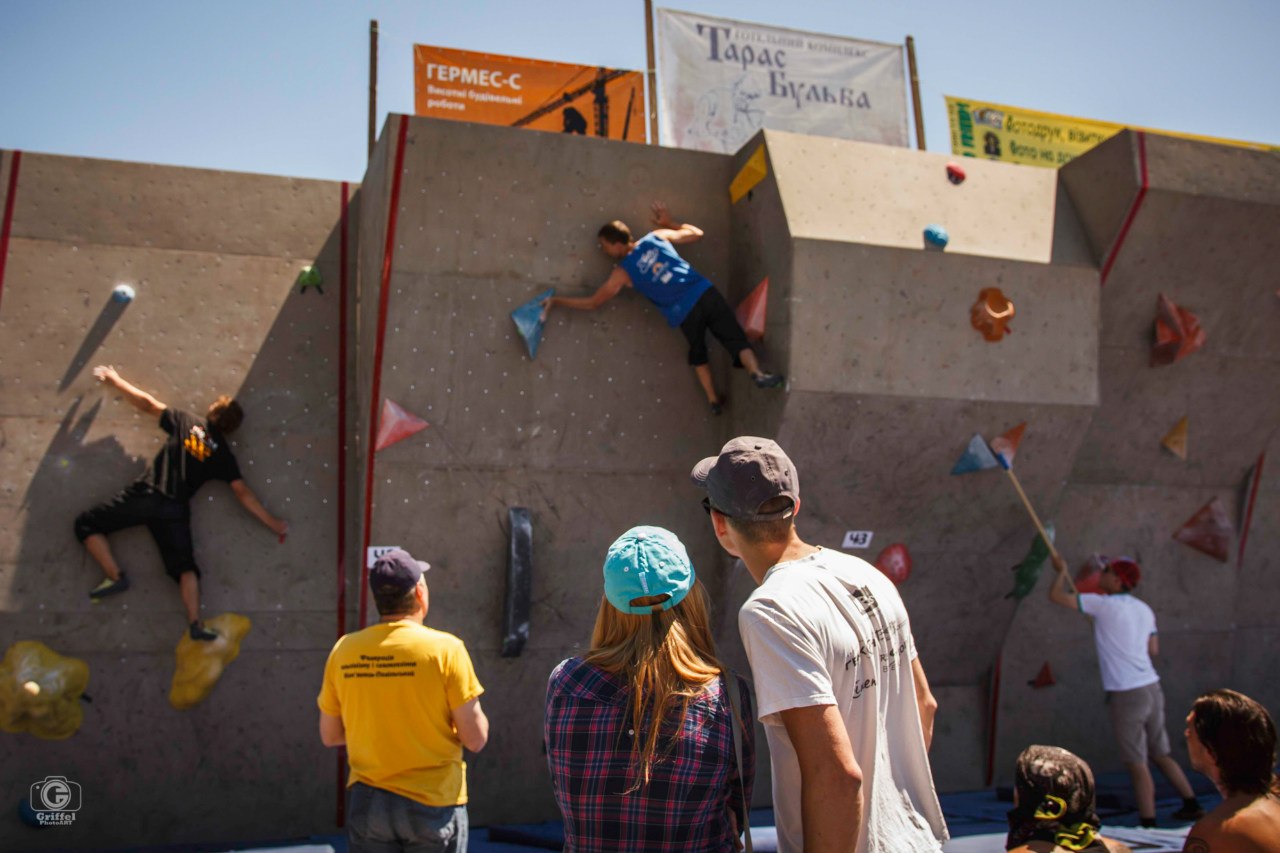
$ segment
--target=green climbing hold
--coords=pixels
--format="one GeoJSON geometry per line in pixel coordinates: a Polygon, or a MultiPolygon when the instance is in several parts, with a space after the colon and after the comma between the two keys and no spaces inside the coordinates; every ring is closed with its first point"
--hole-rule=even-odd
{"type": "Polygon", "coordinates": [[[300,271],[295,282],[299,287],[301,293],[305,294],[308,287],[314,287],[319,293],[323,295],[323,277],[319,269],[312,265],[308,265],[300,271]]]}
{"type": "MultiPolygon", "coordinates": [[[[1045,563],[1050,555],[1050,547],[1037,532],[1027,554],[1020,563],[1011,568],[1015,575],[1015,586],[1005,597],[1020,600],[1024,598],[1034,590],[1045,563]]],[[[1050,521],[1045,527],[1051,541],[1055,538],[1054,524],[1050,521]]]]}

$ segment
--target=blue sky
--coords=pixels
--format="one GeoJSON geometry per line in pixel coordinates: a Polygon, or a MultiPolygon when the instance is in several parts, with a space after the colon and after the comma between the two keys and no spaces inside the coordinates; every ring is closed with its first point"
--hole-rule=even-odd
{"type": "MultiPolygon", "coordinates": [[[[359,180],[364,171],[367,121],[368,22],[375,17],[380,25],[379,111],[412,112],[412,46],[415,42],[583,64],[641,69],[645,63],[643,0],[418,0],[411,2],[268,0],[196,3],[185,0],[0,0],[0,148],[332,179],[359,180]]],[[[928,148],[949,151],[943,93],[1073,115],[1163,129],[1279,144],[1280,121],[1274,86],[1280,75],[1280,1],[1269,0],[1119,0],[943,2],[939,0],[676,0],[659,6],[877,41],[900,42],[910,33],[917,43],[928,148]]]]}

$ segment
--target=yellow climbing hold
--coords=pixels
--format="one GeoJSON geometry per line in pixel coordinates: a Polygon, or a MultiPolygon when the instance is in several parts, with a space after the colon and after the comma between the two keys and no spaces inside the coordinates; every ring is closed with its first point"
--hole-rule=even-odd
{"type": "Polygon", "coordinates": [[[1161,442],[1165,448],[1184,461],[1187,459],[1188,445],[1188,417],[1184,416],[1164,437],[1161,442]]]}
{"type": "Polygon", "coordinates": [[[80,699],[88,685],[89,669],[85,661],[60,655],[39,641],[21,641],[11,645],[0,664],[0,730],[11,733],[29,732],[37,737],[52,740],[68,738],[80,728],[84,716],[80,699]]]}
{"type": "Polygon", "coordinates": [[[765,148],[762,144],[756,148],[744,164],[732,182],[730,188],[731,203],[735,203],[753,189],[768,173],[765,148]]]}
{"type": "Polygon", "coordinates": [[[185,630],[176,648],[176,666],[169,696],[170,703],[176,710],[185,710],[193,707],[208,697],[225,669],[239,654],[241,641],[251,628],[251,619],[234,613],[227,613],[205,620],[205,627],[214,631],[220,636],[213,641],[195,641],[185,630]]]}

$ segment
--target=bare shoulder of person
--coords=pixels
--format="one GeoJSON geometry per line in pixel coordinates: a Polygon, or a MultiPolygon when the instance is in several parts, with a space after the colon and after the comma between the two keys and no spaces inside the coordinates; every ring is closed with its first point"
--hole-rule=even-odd
{"type": "Polygon", "coordinates": [[[1132,848],[1122,842],[1108,838],[1103,838],[1102,840],[1109,853],[1133,853],[1132,848]]]}

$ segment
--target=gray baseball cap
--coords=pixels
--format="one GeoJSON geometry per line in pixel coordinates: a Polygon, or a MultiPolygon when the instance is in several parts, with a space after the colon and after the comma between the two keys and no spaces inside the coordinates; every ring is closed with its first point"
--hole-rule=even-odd
{"type": "Polygon", "coordinates": [[[393,549],[379,557],[369,572],[368,577],[371,590],[376,594],[391,595],[407,593],[415,587],[422,576],[430,567],[427,562],[415,559],[404,549],[393,549]]]}
{"type": "Polygon", "coordinates": [[[744,521],[770,521],[792,516],[799,501],[798,474],[793,463],[776,443],[769,439],[751,436],[740,436],[726,443],[718,456],[709,457],[699,462],[690,473],[693,483],[708,492],[709,505],[725,516],[744,521]],[[793,504],[788,509],[770,513],[759,513],[759,507],[775,497],[788,497],[793,504]]]}

